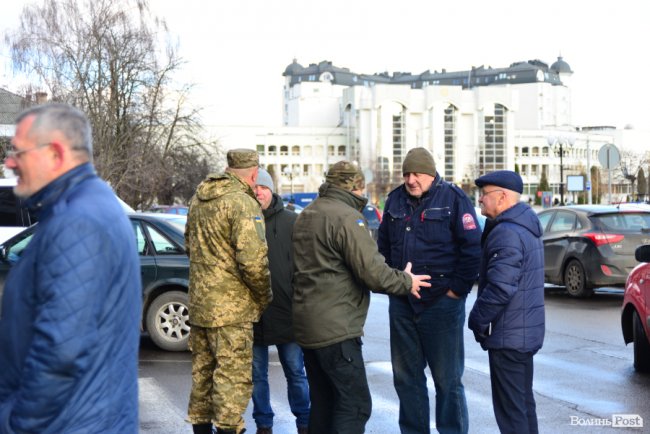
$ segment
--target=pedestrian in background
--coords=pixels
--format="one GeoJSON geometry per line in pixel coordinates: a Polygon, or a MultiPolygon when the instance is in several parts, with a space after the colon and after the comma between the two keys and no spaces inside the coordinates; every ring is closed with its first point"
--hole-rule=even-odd
{"type": "Polygon", "coordinates": [[[482,239],[482,256],[477,298],[468,318],[468,325],[483,349],[488,351],[493,405],[498,426],[502,433],[521,434],[538,433],[538,427],[533,389],[533,356],[542,347],[545,330],[544,295],[544,251],[541,239],[542,228],[536,213],[527,205],[519,201],[524,186],[521,177],[515,172],[504,170],[490,173],[475,180],[476,185],[482,190],[479,199],[482,214],[488,217],[482,239]]]}
{"type": "Polygon", "coordinates": [[[254,324],[253,369],[253,417],[257,426],[257,434],[272,434],[274,413],[271,406],[268,376],[269,346],[275,345],[287,383],[287,395],[291,410],[296,418],[297,430],[299,434],[307,434],[310,407],[308,382],[305,374],[302,349],[295,341],[292,322],[292,295],[293,258],[291,244],[293,229],[297,214],[284,208],[283,201],[274,191],[273,179],[265,169],[259,169],[255,192],[264,214],[273,300],[264,312],[259,322],[254,324]]]}
{"type": "Polygon", "coordinates": [[[15,135],[5,153],[5,164],[18,178],[14,192],[40,220],[32,238],[9,273],[5,282],[0,319],[0,433],[138,433],[138,356],[142,299],[139,261],[132,226],[112,190],[96,175],[92,162],[92,132],[88,119],[82,112],[66,104],[48,104],[28,109],[17,118],[15,135]]]}
{"type": "Polygon", "coordinates": [[[235,149],[227,152],[228,167],[224,173],[209,175],[198,187],[190,203],[185,236],[190,263],[189,308],[191,326],[189,346],[192,352],[192,388],[189,402],[188,417],[196,434],[210,434],[214,423],[217,433],[240,434],[245,430],[243,416],[252,393],[252,364],[253,326],[272,298],[269,275],[264,221],[253,190],[257,180],[259,159],[257,151],[244,149],[235,149]]]}
{"type": "Polygon", "coordinates": [[[430,285],[424,281],[430,276],[410,274],[410,264],[402,271],[389,268],[378,251],[361,213],[368,200],[362,197],[365,186],[364,176],[358,167],[345,160],[333,165],[327,172],[326,181],[319,187],[319,196],[299,215],[294,227],[293,242],[294,253],[293,306],[294,331],[297,341],[303,348],[312,404],[309,423],[309,434],[363,434],[372,407],[361,347],[361,339],[370,301],[370,291],[417,295],[420,287],[430,285]]]}
{"type": "Polygon", "coordinates": [[[395,388],[400,400],[399,426],[403,434],[430,433],[429,402],[425,369],[429,365],[436,390],[436,429],[442,433],[468,433],[468,413],[462,378],[464,367],[464,348],[463,333],[466,297],[476,280],[480,258],[480,230],[474,209],[469,199],[459,187],[445,181],[437,172],[432,155],[424,148],[414,148],[407,153],[402,166],[404,183],[389,193],[378,235],[379,250],[391,267],[402,268],[410,261],[414,273],[432,275],[431,286],[421,291],[419,296],[390,294],[389,308],[391,356],[395,388]]]}

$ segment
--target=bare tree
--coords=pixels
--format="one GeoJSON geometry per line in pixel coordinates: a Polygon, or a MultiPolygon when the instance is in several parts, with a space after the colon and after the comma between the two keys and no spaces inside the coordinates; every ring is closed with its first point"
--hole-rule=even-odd
{"type": "Polygon", "coordinates": [[[206,175],[206,158],[211,144],[200,139],[201,130],[198,120],[198,110],[189,105],[188,96],[192,87],[175,82],[174,76],[184,64],[175,47],[171,41],[166,23],[151,14],[147,0],[45,0],[38,5],[28,5],[23,10],[17,30],[7,35],[4,41],[11,47],[12,59],[16,68],[26,73],[48,92],[53,100],[71,103],[87,113],[93,127],[94,159],[99,174],[108,181],[122,198],[135,207],[147,206],[160,195],[171,201],[186,194],[175,194],[173,186],[183,184],[171,180],[181,170],[194,166],[188,173],[206,175]]]}

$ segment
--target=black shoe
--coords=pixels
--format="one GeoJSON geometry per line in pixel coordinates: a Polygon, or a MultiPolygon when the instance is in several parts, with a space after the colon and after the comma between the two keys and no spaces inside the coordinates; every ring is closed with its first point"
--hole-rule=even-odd
{"type": "Polygon", "coordinates": [[[213,432],[213,427],[211,423],[206,423],[202,424],[194,424],[192,425],[194,434],[212,434],[213,432]]]}

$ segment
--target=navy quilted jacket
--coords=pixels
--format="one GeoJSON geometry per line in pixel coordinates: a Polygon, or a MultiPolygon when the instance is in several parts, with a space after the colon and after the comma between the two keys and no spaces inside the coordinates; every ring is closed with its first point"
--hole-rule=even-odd
{"type": "Polygon", "coordinates": [[[92,165],[84,164],[68,172],[45,187],[28,200],[28,206],[38,213],[39,221],[34,236],[9,274],[5,283],[0,321],[0,433],[134,433],[138,432],[137,359],[141,310],[141,286],[139,264],[132,227],[110,188],[95,175],[92,165]]]}
{"type": "Polygon", "coordinates": [[[541,239],[542,229],[536,214],[529,206],[523,203],[519,203],[498,215],[494,220],[488,219],[482,238],[483,255],[481,262],[477,299],[469,315],[468,324],[484,349],[509,349],[524,352],[536,352],[542,347],[545,330],[544,297],[544,253],[541,239]]]}

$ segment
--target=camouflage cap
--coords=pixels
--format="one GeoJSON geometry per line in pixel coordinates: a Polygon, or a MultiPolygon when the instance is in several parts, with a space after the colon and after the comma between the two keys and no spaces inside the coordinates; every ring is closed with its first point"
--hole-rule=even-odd
{"type": "Polygon", "coordinates": [[[350,191],[363,189],[365,186],[365,178],[362,172],[358,166],[348,161],[340,161],[330,167],[326,175],[326,181],[343,189],[350,191]]]}
{"type": "Polygon", "coordinates": [[[232,149],[227,152],[227,157],[228,167],[236,169],[240,169],[259,166],[259,158],[258,154],[255,150],[249,149],[232,149]]]}

